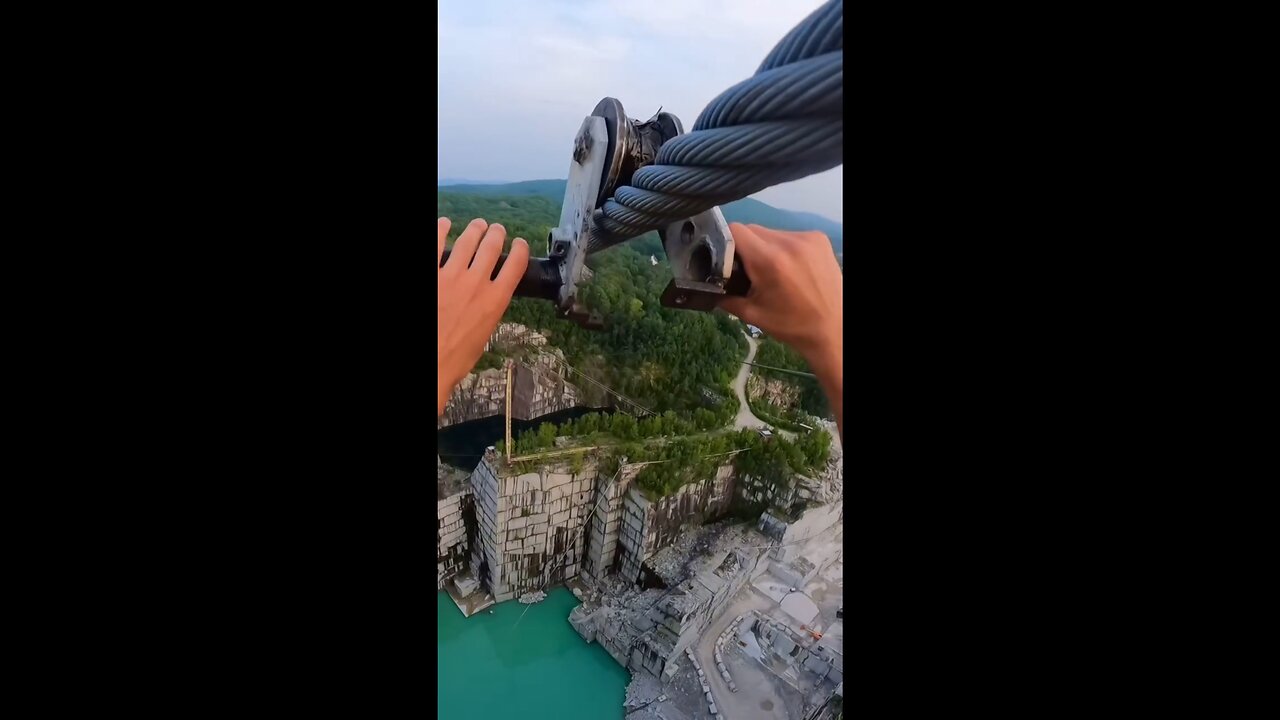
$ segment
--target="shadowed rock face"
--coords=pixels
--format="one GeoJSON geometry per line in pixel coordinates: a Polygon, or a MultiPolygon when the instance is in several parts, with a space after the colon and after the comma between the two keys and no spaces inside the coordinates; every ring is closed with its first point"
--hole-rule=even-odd
{"type": "MultiPolygon", "coordinates": [[[[545,337],[518,324],[504,323],[498,327],[486,348],[516,358],[512,381],[512,418],[526,420],[578,406],[581,393],[575,385],[566,381],[564,366],[555,358],[564,359],[560,350],[547,347],[545,337]]],[[[465,422],[505,414],[507,370],[498,368],[468,374],[453,391],[436,427],[441,428],[465,422]]]]}
{"type": "Polygon", "coordinates": [[[781,408],[791,408],[798,405],[800,393],[800,389],[797,385],[776,378],[762,378],[755,374],[748,376],[747,385],[747,396],[753,400],[763,399],[781,408]]]}

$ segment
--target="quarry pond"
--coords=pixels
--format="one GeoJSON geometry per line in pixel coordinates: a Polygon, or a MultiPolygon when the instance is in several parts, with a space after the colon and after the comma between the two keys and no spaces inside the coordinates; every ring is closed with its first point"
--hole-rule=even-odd
{"type": "Polygon", "coordinates": [[[530,605],[507,601],[466,619],[446,592],[438,592],[438,716],[445,720],[516,717],[526,720],[620,720],[624,714],[623,701],[629,674],[597,643],[587,644],[568,622],[569,611],[579,602],[566,588],[557,586],[541,603],[530,605]]]}

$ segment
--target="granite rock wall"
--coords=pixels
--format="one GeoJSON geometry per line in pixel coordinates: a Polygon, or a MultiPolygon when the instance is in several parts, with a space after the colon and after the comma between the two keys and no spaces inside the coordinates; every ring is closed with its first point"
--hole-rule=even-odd
{"type": "Polygon", "coordinates": [[[727,464],[718,467],[713,476],[684,485],[671,494],[655,501],[651,500],[637,487],[630,487],[623,500],[619,536],[619,541],[623,547],[619,571],[624,579],[633,583],[639,578],[641,565],[657,551],[672,544],[681,534],[727,512],[733,497],[735,475],[733,466],[727,464]]]}
{"type": "MultiPolygon", "coordinates": [[[[544,415],[579,406],[582,391],[566,379],[568,371],[562,363],[563,355],[559,350],[547,347],[545,337],[518,324],[502,323],[491,337],[486,348],[505,353],[515,364],[512,380],[512,418],[520,420],[530,420],[544,415]]],[[[464,422],[505,414],[506,409],[506,368],[492,368],[466,375],[454,389],[437,424],[441,428],[464,422]]]]}
{"type": "Polygon", "coordinates": [[[459,492],[438,500],[437,509],[438,515],[437,538],[437,566],[438,590],[442,590],[446,580],[466,568],[467,561],[468,539],[466,516],[473,511],[471,487],[463,487],[459,492]]]}
{"type": "Polygon", "coordinates": [[[569,464],[546,464],[534,472],[513,475],[494,454],[483,459],[471,476],[475,507],[477,535],[471,554],[471,569],[498,603],[553,585],[577,575],[581,564],[584,538],[596,490],[596,465],[590,461],[575,473],[569,464]]]}

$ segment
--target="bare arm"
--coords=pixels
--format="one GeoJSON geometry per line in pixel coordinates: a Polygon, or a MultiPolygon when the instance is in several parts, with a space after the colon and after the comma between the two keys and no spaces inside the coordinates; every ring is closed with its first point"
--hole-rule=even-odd
{"type": "Polygon", "coordinates": [[[727,298],[720,304],[723,308],[772,335],[801,354],[817,376],[835,416],[843,444],[843,277],[828,238],[821,233],[785,232],[735,223],[730,225],[737,253],[752,280],[752,286],[746,298],[727,298]]]}
{"type": "Polygon", "coordinates": [[[457,239],[448,262],[440,266],[451,222],[446,218],[439,218],[438,226],[438,417],[442,415],[452,390],[478,362],[489,339],[505,311],[528,264],[529,248],[525,239],[515,238],[506,262],[495,278],[491,279],[506,237],[505,228],[498,224],[490,225],[481,219],[473,220],[457,239]]]}

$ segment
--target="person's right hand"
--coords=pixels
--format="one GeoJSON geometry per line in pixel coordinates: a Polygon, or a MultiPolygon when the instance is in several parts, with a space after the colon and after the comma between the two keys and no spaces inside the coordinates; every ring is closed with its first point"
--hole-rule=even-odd
{"type": "Polygon", "coordinates": [[[828,237],[818,232],[783,232],[735,223],[730,226],[736,250],[752,283],[746,297],[729,297],[719,302],[721,307],[786,344],[801,354],[819,380],[836,419],[840,434],[843,440],[843,278],[828,237]]]}
{"type": "Polygon", "coordinates": [[[816,373],[825,370],[840,370],[842,362],[843,318],[843,276],[828,238],[819,232],[785,232],[772,230],[756,225],[734,223],[729,226],[739,256],[752,283],[747,297],[729,297],[720,302],[721,307],[788,345],[803,356],[816,373]]]}

